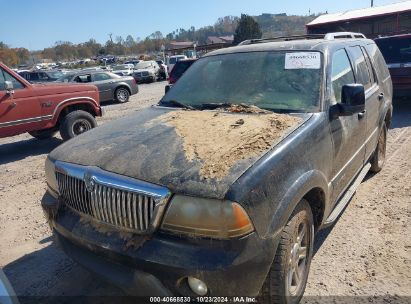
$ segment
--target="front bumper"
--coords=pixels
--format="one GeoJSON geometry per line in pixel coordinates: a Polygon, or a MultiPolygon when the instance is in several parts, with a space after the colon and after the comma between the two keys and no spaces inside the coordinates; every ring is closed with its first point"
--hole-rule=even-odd
{"type": "Polygon", "coordinates": [[[135,235],[128,238],[118,232],[112,232],[102,231],[89,223],[85,223],[78,214],[59,206],[51,195],[47,194],[43,197],[42,205],[51,226],[63,250],[71,257],[87,268],[126,291],[128,294],[140,296],[163,296],[167,295],[196,296],[188,287],[187,280],[188,276],[196,277],[206,283],[209,291],[208,296],[257,296],[270,267],[278,244],[278,237],[269,239],[261,239],[255,232],[241,239],[226,241],[177,237],[158,231],[152,235],[147,237],[135,235]]]}
{"type": "Polygon", "coordinates": [[[155,76],[153,75],[150,75],[146,76],[135,76],[135,79],[137,83],[151,82],[155,80],[155,76]]]}

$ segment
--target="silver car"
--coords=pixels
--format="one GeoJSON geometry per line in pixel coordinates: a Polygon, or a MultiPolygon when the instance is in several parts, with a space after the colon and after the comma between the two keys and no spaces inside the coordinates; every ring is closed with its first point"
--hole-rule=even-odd
{"type": "Polygon", "coordinates": [[[138,93],[138,87],[136,82],[134,78],[130,76],[123,77],[110,72],[107,72],[103,70],[99,70],[95,71],[80,71],[76,73],[67,74],[59,79],[58,81],[63,82],[92,83],[98,88],[100,97],[100,102],[110,101],[115,100],[116,102],[123,103],[128,101],[130,96],[138,93]]]}

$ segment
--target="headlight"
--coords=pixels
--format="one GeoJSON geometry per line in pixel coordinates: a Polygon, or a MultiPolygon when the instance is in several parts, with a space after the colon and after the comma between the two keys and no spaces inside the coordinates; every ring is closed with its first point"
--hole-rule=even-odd
{"type": "Polygon", "coordinates": [[[216,200],[175,195],[171,201],[164,218],[161,229],[173,233],[221,239],[225,239],[239,237],[251,233],[254,229],[252,224],[247,214],[241,206],[237,203],[229,201],[216,200]]]}
{"type": "Polygon", "coordinates": [[[58,194],[58,185],[55,173],[55,166],[54,162],[47,157],[45,164],[45,170],[46,180],[49,190],[50,194],[54,195],[52,196],[57,196],[58,194]]]}

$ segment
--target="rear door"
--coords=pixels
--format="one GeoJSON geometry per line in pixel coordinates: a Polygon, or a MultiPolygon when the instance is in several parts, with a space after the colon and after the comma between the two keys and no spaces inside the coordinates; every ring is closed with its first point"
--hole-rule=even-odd
{"type": "MultiPolygon", "coordinates": [[[[333,201],[336,201],[339,197],[349,185],[352,180],[362,167],[364,163],[365,147],[364,143],[365,139],[366,121],[364,113],[347,116],[341,116],[330,121],[331,130],[333,142],[333,159],[332,178],[331,182],[333,187],[333,201]]],[[[352,63],[349,59],[346,49],[340,49],[333,54],[331,60],[332,64],[331,79],[331,94],[330,105],[341,103],[341,94],[342,86],[346,84],[352,84],[356,82],[352,63]]]]}
{"type": "Polygon", "coordinates": [[[42,120],[41,113],[41,108],[38,99],[35,95],[34,89],[27,87],[15,77],[4,69],[0,67],[0,137],[10,136],[34,130],[38,128],[42,120]],[[5,87],[5,81],[12,81],[14,88],[14,94],[7,94],[5,87]]]}
{"type": "Polygon", "coordinates": [[[108,101],[113,99],[113,87],[114,81],[109,74],[105,73],[97,73],[92,75],[92,80],[93,84],[97,86],[99,91],[100,99],[100,101],[108,101]]]}

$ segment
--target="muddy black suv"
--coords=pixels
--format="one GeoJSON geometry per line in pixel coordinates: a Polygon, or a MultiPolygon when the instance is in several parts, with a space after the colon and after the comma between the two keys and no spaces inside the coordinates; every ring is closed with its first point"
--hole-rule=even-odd
{"type": "Polygon", "coordinates": [[[247,41],[238,46],[215,51],[198,60],[167,93],[157,105],[92,130],[60,146],[49,155],[46,162],[47,192],[41,202],[58,242],[67,254],[99,275],[113,282],[131,294],[163,296],[174,295],[197,297],[206,296],[258,296],[262,303],[296,303],[302,297],[306,285],[316,232],[336,220],[367,173],[380,171],[384,163],[387,132],[392,116],[392,83],[384,59],[375,43],[359,35],[339,39],[335,33],[322,36],[306,36],[247,41]]]}

